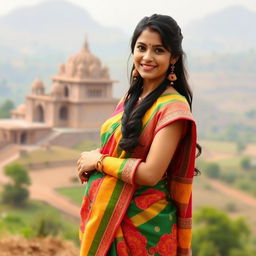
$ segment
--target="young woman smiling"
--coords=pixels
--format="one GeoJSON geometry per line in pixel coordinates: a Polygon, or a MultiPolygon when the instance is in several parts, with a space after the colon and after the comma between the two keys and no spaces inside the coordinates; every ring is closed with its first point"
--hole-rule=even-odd
{"type": "Polygon", "coordinates": [[[80,233],[81,245],[80,255],[112,255],[126,255],[139,256],[154,255],[187,256],[191,254],[191,215],[192,181],[195,173],[199,173],[194,166],[196,154],[196,126],[191,113],[192,94],[186,79],[186,73],[183,62],[183,52],[181,44],[183,36],[177,23],[170,16],[154,14],[141,20],[134,31],[131,43],[131,51],[133,55],[133,64],[130,82],[130,87],[126,95],[120,101],[111,117],[101,127],[101,148],[91,151],[83,152],[78,161],[78,173],[82,182],[87,181],[84,199],[82,204],[80,233]]]}

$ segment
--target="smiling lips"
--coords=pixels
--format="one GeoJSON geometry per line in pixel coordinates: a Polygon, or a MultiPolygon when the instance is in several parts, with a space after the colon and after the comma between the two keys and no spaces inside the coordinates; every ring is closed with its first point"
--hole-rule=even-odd
{"type": "Polygon", "coordinates": [[[147,64],[141,64],[141,68],[142,67],[144,71],[152,71],[156,66],[157,65],[147,64]]]}

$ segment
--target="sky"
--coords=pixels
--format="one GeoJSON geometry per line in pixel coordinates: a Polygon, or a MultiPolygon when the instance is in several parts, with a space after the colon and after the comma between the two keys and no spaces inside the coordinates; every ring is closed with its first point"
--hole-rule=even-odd
{"type": "MultiPolygon", "coordinates": [[[[150,15],[154,13],[167,14],[176,19],[181,26],[187,25],[190,21],[198,19],[229,6],[240,5],[256,13],[256,0],[177,0],[101,0],[65,0],[75,4],[87,10],[96,21],[106,26],[111,26],[118,27],[129,33],[133,30],[134,27],[142,17],[150,15]]],[[[4,15],[10,13],[11,11],[20,7],[32,5],[45,1],[54,1],[52,0],[0,0],[0,15],[4,15]]]]}

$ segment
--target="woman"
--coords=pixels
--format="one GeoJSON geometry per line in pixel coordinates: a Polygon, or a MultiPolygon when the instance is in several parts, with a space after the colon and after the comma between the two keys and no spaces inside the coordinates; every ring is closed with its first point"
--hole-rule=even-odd
{"type": "Polygon", "coordinates": [[[88,181],[81,210],[81,224],[80,229],[81,249],[80,256],[91,255],[130,255],[134,256],[155,255],[186,256],[191,254],[190,248],[191,240],[191,197],[192,181],[195,170],[194,166],[196,146],[196,129],[191,113],[192,95],[187,82],[183,63],[182,36],[180,29],[176,22],[169,16],[155,14],[141,19],[134,32],[131,43],[131,49],[133,56],[133,66],[130,80],[131,85],[127,93],[119,103],[111,117],[103,125],[101,131],[101,149],[82,153],[78,162],[79,176],[82,182],[88,181]]]}

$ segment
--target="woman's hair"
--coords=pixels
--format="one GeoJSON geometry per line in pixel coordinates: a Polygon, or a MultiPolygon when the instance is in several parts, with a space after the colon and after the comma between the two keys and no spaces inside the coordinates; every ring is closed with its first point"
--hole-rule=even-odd
{"type": "MultiPolygon", "coordinates": [[[[171,56],[178,59],[175,65],[175,73],[178,79],[174,82],[173,86],[178,92],[186,98],[191,108],[192,108],[192,93],[187,81],[187,73],[184,64],[184,53],[182,47],[182,41],[183,37],[180,28],[174,19],[166,15],[153,14],[152,16],[143,18],[136,27],[131,40],[131,52],[133,53],[137,39],[145,29],[149,29],[160,34],[164,48],[170,52],[171,56]]],[[[139,138],[142,128],[142,118],[146,112],[166,89],[170,82],[167,78],[170,72],[170,65],[167,71],[165,80],[153,91],[142,100],[140,104],[136,104],[143,89],[143,79],[140,75],[135,81],[133,78],[132,73],[134,69],[134,65],[133,65],[130,76],[130,87],[126,95],[124,105],[124,111],[122,119],[122,138],[119,144],[120,147],[127,152],[132,152],[139,143],[139,138]]],[[[199,152],[198,156],[201,152],[201,148],[198,144],[197,147],[199,152]]],[[[195,173],[198,173],[197,169],[195,173]]]]}

